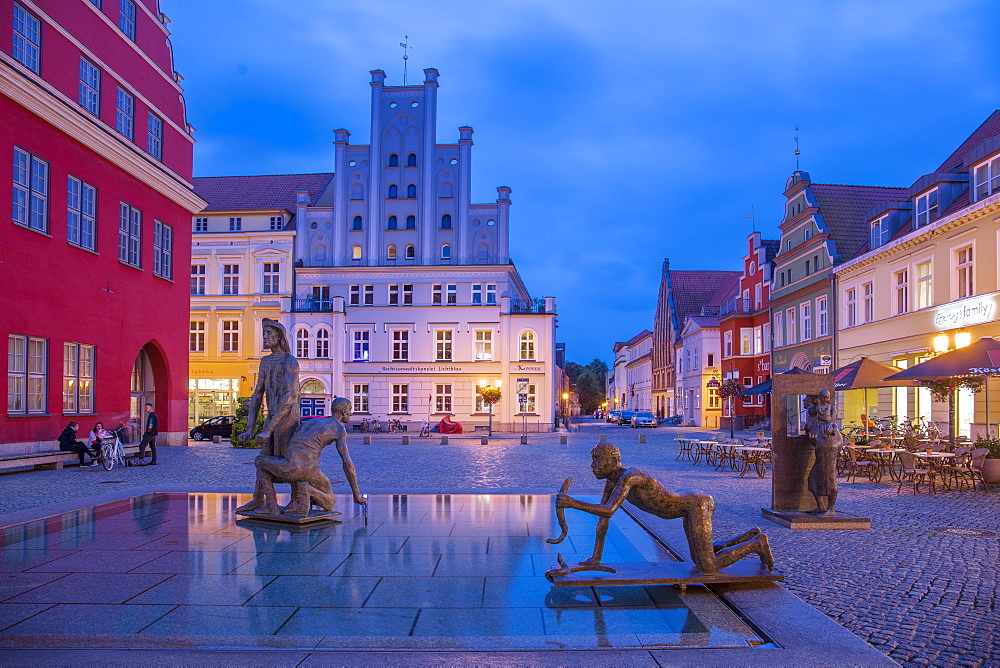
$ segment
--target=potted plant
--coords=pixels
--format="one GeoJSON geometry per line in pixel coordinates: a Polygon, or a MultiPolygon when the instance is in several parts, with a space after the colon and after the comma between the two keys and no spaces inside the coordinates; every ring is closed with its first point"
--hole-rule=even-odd
{"type": "Polygon", "coordinates": [[[1000,483],[1000,438],[995,433],[988,436],[978,436],[974,444],[974,448],[988,448],[989,452],[983,466],[982,471],[983,479],[988,483],[1000,483]]]}

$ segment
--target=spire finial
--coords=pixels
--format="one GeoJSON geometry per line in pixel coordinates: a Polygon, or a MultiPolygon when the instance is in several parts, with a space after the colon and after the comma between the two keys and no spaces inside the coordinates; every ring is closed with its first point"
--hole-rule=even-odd
{"type": "Polygon", "coordinates": [[[404,35],[404,42],[399,44],[403,51],[403,61],[404,65],[403,84],[404,86],[407,85],[407,70],[408,50],[411,50],[413,48],[408,46],[408,35],[404,35]]]}
{"type": "Polygon", "coordinates": [[[795,144],[795,149],[794,154],[796,158],[796,171],[799,171],[799,158],[800,154],[799,143],[799,127],[795,125],[795,134],[794,138],[795,144]]]}

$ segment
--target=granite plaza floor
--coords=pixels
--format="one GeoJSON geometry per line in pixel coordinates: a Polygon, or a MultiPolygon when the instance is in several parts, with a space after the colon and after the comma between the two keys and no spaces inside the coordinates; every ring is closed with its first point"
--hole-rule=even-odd
{"type": "MultiPolygon", "coordinates": [[[[417,503],[418,495],[451,492],[451,498],[475,499],[500,494],[531,498],[538,514],[523,530],[533,539],[531,526],[542,535],[552,530],[550,496],[568,475],[575,477],[571,493],[596,493],[601,488],[589,472],[589,450],[602,433],[622,448],[625,465],[639,465],[674,488],[695,487],[712,493],[717,499],[716,536],[730,535],[754,525],[762,526],[771,538],[779,568],[788,575],[783,587],[763,588],[716,587],[724,600],[759,621],[787,606],[800,605],[795,616],[820,623],[830,618],[895,662],[914,665],[992,665],[1000,662],[996,638],[998,592],[994,567],[1000,554],[1000,541],[989,533],[997,528],[1000,495],[995,491],[897,495],[894,484],[842,483],[842,510],[872,517],[872,531],[836,532],[821,531],[795,532],[762,522],[759,508],[768,505],[770,479],[748,477],[676,460],[677,446],[672,437],[692,429],[635,430],[591,422],[569,436],[569,444],[559,444],[559,434],[529,436],[529,445],[521,445],[516,436],[498,437],[483,447],[477,438],[455,439],[448,445],[438,445],[438,441],[412,438],[413,445],[403,446],[398,435],[376,435],[372,445],[362,445],[360,436],[351,435],[351,447],[363,488],[373,494],[403,491],[417,503]],[[647,438],[646,444],[638,443],[639,432],[647,438]]],[[[332,534],[313,544],[288,536],[259,540],[251,529],[226,525],[213,530],[225,539],[191,550],[192,545],[167,545],[162,535],[128,549],[103,547],[104,565],[90,566],[90,559],[72,558],[86,551],[75,534],[45,549],[67,554],[26,568],[14,569],[21,575],[31,572],[27,585],[0,588],[2,605],[36,606],[37,613],[26,619],[0,618],[0,647],[10,647],[4,639],[27,635],[10,631],[30,629],[30,620],[59,604],[70,606],[61,619],[107,620],[94,605],[143,605],[147,613],[164,612],[143,624],[141,634],[131,630],[120,633],[136,648],[138,636],[156,636],[154,642],[162,642],[168,622],[195,625],[194,618],[181,622],[183,604],[171,602],[181,590],[205,592],[196,607],[206,610],[255,607],[270,610],[293,606],[251,604],[288,574],[262,572],[279,568],[279,554],[309,556],[307,569],[332,568],[326,575],[296,575],[301,578],[325,577],[354,563],[372,573],[394,567],[399,555],[354,553],[334,564],[335,556],[316,561],[315,555],[343,554],[330,549],[336,539],[332,534]],[[45,590],[73,592],[72,580],[106,580],[108,592],[116,588],[114,572],[148,576],[150,586],[121,600],[38,602],[27,600],[45,590]],[[175,564],[168,580],[143,569],[156,561],[175,564]],[[209,576],[242,580],[240,587],[205,585],[209,576]],[[144,553],[164,553],[139,563],[144,553]],[[59,573],[67,564],[74,564],[72,573],[59,573]],[[310,544],[309,552],[293,551],[310,544]],[[198,567],[201,575],[184,571],[198,567]],[[248,592],[245,601],[233,601],[248,592]],[[142,603],[129,600],[143,595],[142,603]],[[247,561],[235,563],[251,552],[247,561]]],[[[29,472],[0,476],[2,525],[9,525],[116,498],[125,498],[135,491],[179,492],[198,491],[247,492],[254,452],[201,443],[188,448],[163,448],[159,466],[108,472],[96,469],[29,472]]],[[[690,650],[676,645],[666,649],[629,650],[642,645],[642,622],[616,622],[610,610],[623,620],[642,608],[645,614],[679,613],[647,589],[643,605],[607,606],[595,591],[587,605],[567,606],[569,613],[589,615],[586,634],[591,640],[600,636],[600,623],[611,644],[598,653],[573,654],[573,643],[554,650],[518,655],[522,663],[640,663],[638,656],[661,664],[694,663],[723,666],[733,661],[730,649],[690,650]],[[628,625],[631,644],[617,645],[623,623],[628,625]]],[[[480,663],[510,663],[509,648],[550,636],[545,617],[553,608],[538,606],[543,634],[529,633],[538,617],[513,616],[517,621],[495,646],[501,655],[476,654],[480,663]]],[[[348,633],[338,632],[318,637],[312,653],[303,653],[300,660],[322,663],[399,663],[400,655],[371,653],[317,657],[315,647],[324,642],[344,649],[348,633]]],[[[483,579],[481,606],[486,609],[487,578],[526,578],[546,584],[537,566],[551,557],[535,553],[530,560],[499,560],[517,573],[445,576],[483,579]]],[[[434,579],[459,566],[439,544],[413,563],[412,577],[434,579]],[[435,562],[430,575],[417,575],[430,569],[427,558],[435,562]]],[[[741,664],[800,663],[809,655],[774,649],[743,649],[741,664]]],[[[65,662],[67,657],[52,649],[47,653],[21,651],[15,658],[0,655],[0,663],[32,662],[36,665],[65,662]]],[[[678,522],[653,523],[654,531],[682,554],[684,541],[678,522]]],[[[374,500],[366,540],[375,540],[382,525],[390,525],[392,501],[379,510],[374,500]]],[[[430,623],[421,613],[409,619],[417,635],[393,635],[409,643],[428,642],[430,623]]],[[[780,633],[776,644],[787,649],[799,641],[830,639],[834,646],[840,641],[828,626],[822,638],[795,637],[795,633],[780,633]]],[[[324,466],[339,491],[346,491],[336,456],[324,455],[324,466]]],[[[296,610],[277,622],[271,643],[290,637],[296,610]]],[[[434,656],[431,645],[423,645],[420,663],[455,662],[455,655],[434,656]]],[[[588,521],[571,510],[566,514],[576,525],[568,540],[584,536],[588,521]]],[[[133,649],[120,657],[120,664],[140,663],[146,650],[133,649]]],[[[146,520],[128,515],[139,533],[161,534],[164,528],[142,527],[146,520]]],[[[494,568],[488,536],[484,552],[462,556],[484,558],[484,568],[494,568]]],[[[711,629],[699,616],[704,613],[697,604],[685,618],[711,629]]],[[[433,536],[407,536],[412,546],[440,539],[433,536]]],[[[359,572],[351,578],[388,578],[400,576],[359,572]]],[[[326,619],[337,619],[337,629],[351,629],[337,611],[326,619]]],[[[205,634],[190,634],[201,638],[179,646],[204,646],[205,634]]],[[[216,514],[203,528],[232,520],[216,514]]],[[[678,628],[676,619],[655,627],[660,631],[678,628]]],[[[405,626],[405,612],[402,617],[379,627],[405,626]]],[[[387,611],[394,608],[362,605],[353,609],[387,611]]],[[[358,519],[350,515],[337,536],[358,519]]],[[[775,637],[753,639],[743,634],[744,645],[775,637]]],[[[119,660],[105,652],[100,661],[113,663],[119,660]]],[[[318,628],[323,616],[317,616],[306,626],[318,628]]],[[[462,636],[454,635],[446,642],[455,648],[462,636]]],[[[87,654],[73,654],[72,662],[85,661],[87,654]]],[[[840,655],[844,663],[853,661],[845,649],[840,655]]],[[[380,584],[365,593],[375,597],[380,584]]],[[[872,664],[871,660],[854,659],[854,663],[872,664]]],[[[749,627],[753,633],[761,627],[756,622],[749,627]]],[[[276,655],[262,663],[280,662],[276,655]]],[[[188,653],[185,660],[196,661],[196,655],[188,653]]],[[[735,627],[720,626],[728,635],[735,627]]],[[[283,662],[295,654],[281,654],[283,662]]],[[[77,590],[98,589],[89,585],[77,590]]]]}

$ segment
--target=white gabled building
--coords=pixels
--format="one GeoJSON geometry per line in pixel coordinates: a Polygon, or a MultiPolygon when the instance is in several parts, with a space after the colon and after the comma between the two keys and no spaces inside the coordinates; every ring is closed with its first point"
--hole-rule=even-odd
{"type": "Polygon", "coordinates": [[[501,384],[503,400],[493,408],[495,428],[546,430],[551,428],[556,404],[555,299],[532,299],[508,255],[510,188],[498,186],[496,202],[475,205],[471,198],[472,127],[460,127],[458,142],[438,144],[436,134],[438,71],[427,68],[421,85],[385,86],[385,72],[372,70],[371,139],[368,145],[351,144],[348,130],[335,130],[335,173],[321,187],[303,188],[294,193],[294,265],[289,295],[282,298],[281,316],[300,364],[304,412],[328,410],[331,398],[343,395],[352,399],[355,414],[397,418],[412,426],[451,413],[468,428],[488,423],[488,412],[479,399],[477,386],[501,384]]]}

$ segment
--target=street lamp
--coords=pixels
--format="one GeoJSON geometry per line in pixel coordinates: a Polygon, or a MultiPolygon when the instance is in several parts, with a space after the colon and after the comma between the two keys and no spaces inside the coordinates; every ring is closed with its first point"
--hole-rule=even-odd
{"type": "Polygon", "coordinates": [[[563,416],[564,424],[567,428],[569,427],[568,412],[568,403],[569,395],[566,391],[562,393],[563,407],[563,416]]]}
{"type": "Polygon", "coordinates": [[[501,379],[496,379],[495,386],[491,386],[487,381],[481,380],[479,384],[479,391],[483,401],[488,406],[489,412],[489,416],[488,437],[492,437],[493,405],[499,402],[502,398],[501,391],[501,387],[502,383],[501,379]]]}

